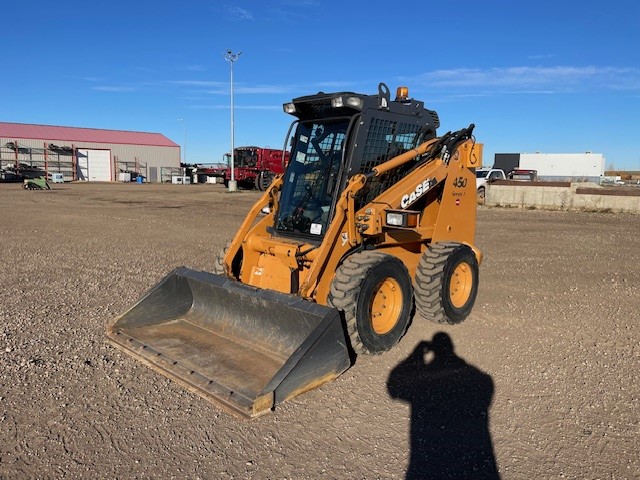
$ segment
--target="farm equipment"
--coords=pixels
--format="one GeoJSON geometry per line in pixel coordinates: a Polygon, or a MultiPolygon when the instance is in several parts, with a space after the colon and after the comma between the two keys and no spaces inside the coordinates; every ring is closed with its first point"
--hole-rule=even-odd
{"type": "Polygon", "coordinates": [[[23,188],[30,190],[50,190],[51,188],[46,178],[42,177],[36,177],[38,178],[26,179],[23,180],[23,188]]]}
{"type": "MultiPolygon", "coordinates": [[[[277,174],[283,173],[285,166],[288,162],[289,158],[289,151],[250,146],[248,147],[239,147],[234,149],[235,154],[234,159],[234,178],[239,184],[246,188],[255,188],[261,191],[265,191],[277,174]]],[[[231,169],[229,162],[229,166],[224,172],[224,182],[226,186],[231,179],[231,169]]],[[[230,154],[227,155],[230,162],[230,154]]]]}
{"type": "Polygon", "coordinates": [[[391,100],[388,87],[380,83],[377,95],[364,95],[347,92],[299,97],[284,106],[284,111],[296,117],[287,135],[292,155],[284,175],[277,176],[251,210],[230,243],[216,259],[213,274],[180,267],[175,270],[108,326],[107,334],[112,343],[139,360],[196,393],[242,417],[255,417],[271,411],[277,404],[334,379],[350,367],[355,354],[379,354],[392,348],[404,335],[411,321],[414,303],[421,316],[438,323],[458,324],[469,315],[477,295],[480,252],[474,245],[476,206],[474,167],[482,164],[482,145],[474,143],[473,126],[436,137],[439,117],[420,102],[409,98],[406,88],[400,87],[395,100],[391,100]]]}

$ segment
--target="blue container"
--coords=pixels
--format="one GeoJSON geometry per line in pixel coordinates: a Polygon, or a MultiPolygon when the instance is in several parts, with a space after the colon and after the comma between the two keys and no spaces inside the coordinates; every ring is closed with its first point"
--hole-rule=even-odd
{"type": "Polygon", "coordinates": [[[141,176],[137,176],[136,181],[136,182],[141,184],[142,182],[143,184],[143,177],[141,176]]]}

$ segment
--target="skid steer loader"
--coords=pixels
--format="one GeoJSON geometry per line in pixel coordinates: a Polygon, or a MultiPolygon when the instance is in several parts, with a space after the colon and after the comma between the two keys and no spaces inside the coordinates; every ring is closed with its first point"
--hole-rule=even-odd
{"type": "Polygon", "coordinates": [[[177,268],[108,326],[107,335],[116,346],[182,385],[239,416],[252,418],[271,411],[276,404],[334,379],[351,366],[354,354],[378,354],[392,348],[407,331],[415,306],[421,316],[438,323],[459,323],[469,315],[476,298],[481,253],[474,245],[476,203],[474,167],[482,165],[482,145],[474,143],[473,126],[436,137],[440,118],[420,101],[409,98],[407,88],[401,87],[393,101],[387,86],[381,83],[373,96],[346,92],[299,97],[284,106],[284,111],[296,117],[287,136],[291,157],[283,175],[278,175],[250,211],[231,242],[216,260],[213,273],[177,268]]]}

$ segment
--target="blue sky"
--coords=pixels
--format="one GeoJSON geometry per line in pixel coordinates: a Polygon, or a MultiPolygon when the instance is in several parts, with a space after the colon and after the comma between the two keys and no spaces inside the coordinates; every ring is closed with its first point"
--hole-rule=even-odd
{"type": "Polygon", "coordinates": [[[236,145],[254,145],[281,148],[291,118],[282,112],[282,104],[297,96],[330,91],[376,92],[379,81],[387,83],[393,93],[398,85],[407,85],[411,95],[439,113],[442,133],[475,123],[477,141],[485,143],[485,164],[492,164],[493,153],[537,151],[551,153],[590,151],[605,154],[607,167],[640,170],[639,130],[640,126],[640,3],[635,0],[585,1],[409,1],[399,2],[311,0],[218,1],[112,0],[108,2],[23,0],[4,3],[1,36],[4,69],[0,78],[0,121],[159,132],[182,145],[186,137],[188,163],[217,162],[230,147],[229,64],[222,56],[227,49],[243,53],[234,67],[236,145]]]}

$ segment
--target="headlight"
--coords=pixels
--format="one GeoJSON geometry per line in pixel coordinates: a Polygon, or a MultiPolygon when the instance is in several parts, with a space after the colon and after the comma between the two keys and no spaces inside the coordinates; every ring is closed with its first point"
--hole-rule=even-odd
{"type": "Polygon", "coordinates": [[[296,112],[296,109],[294,104],[292,103],[286,103],[288,104],[284,104],[283,107],[284,112],[288,114],[292,114],[296,112]]]}
{"type": "Polygon", "coordinates": [[[361,98],[355,97],[348,97],[346,101],[347,105],[357,109],[361,110],[363,106],[363,101],[361,98]]]}
{"type": "Polygon", "coordinates": [[[418,224],[419,212],[415,211],[407,211],[398,210],[394,211],[386,211],[386,222],[387,226],[401,227],[406,228],[415,228],[418,224]]]}
{"type": "Polygon", "coordinates": [[[363,106],[363,100],[358,97],[336,97],[331,99],[331,104],[333,108],[338,108],[346,106],[357,109],[361,110],[363,106]]]}
{"type": "Polygon", "coordinates": [[[343,107],[344,106],[344,102],[342,97],[336,97],[331,99],[331,103],[332,107],[337,108],[343,107]]]}

